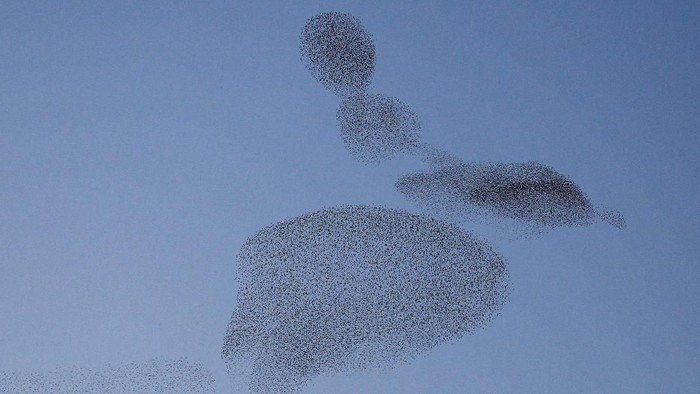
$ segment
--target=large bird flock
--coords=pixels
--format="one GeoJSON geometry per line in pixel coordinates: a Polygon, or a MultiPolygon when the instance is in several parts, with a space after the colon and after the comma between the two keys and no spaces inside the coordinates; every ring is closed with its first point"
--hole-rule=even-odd
{"type": "Polygon", "coordinates": [[[247,389],[259,393],[297,392],[316,375],[410,360],[439,344],[463,336],[484,325],[500,312],[508,298],[508,276],[504,258],[456,224],[482,216],[505,218],[527,224],[541,230],[591,224],[598,216],[621,228],[625,221],[619,213],[594,209],[590,200],[572,180],[540,163],[466,163],[443,150],[420,142],[421,121],[405,102],[389,95],[368,93],[376,61],[375,44],[358,19],[345,13],[329,12],[310,17],[301,33],[301,60],[316,80],[341,98],[337,116],[340,136],[350,154],[364,164],[378,164],[402,154],[417,154],[429,167],[428,171],[407,174],[398,180],[395,188],[427,213],[416,214],[396,209],[366,206],[342,206],[318,211],[268,226],[246,240],[237,258],[238,301],[225,336],[222,355],[235,379],[245,370],[247,389]]]}
{"type": "MultiPolygon", "coordinates": [[[[505,260],[494,249],[459,226],[482,215],[521,222],[544,231],[558,227],[587,225],[600,218],[622,229],[625,219],[616,211],[595,209],[589,198],[572,180],[541,163],[469,163],[420,141],[421,121],[405,102],[391,96],[369,92],[376,62],[375,44],[358,19],[345,13],[329,12],[310,17],[301,34],[301,60],[314,78],[341,99],[337,115],[339,134],[349,153],[364,164],[378,164],[402,154],[418,154],[429,169],[404,175],[396,183],[396,189],[425,212],[418,214],[391,208],[356,205],[323,209],[265,227],[244,242],[237,259],[238,300],[224,338],[222,356],[234,380],[244,371],[246,390],[262,393],[295,393],[316,375],[403,362],[420,355],[439,344],[461,337],[487,325],[502,310],[509,297],[509,283],[505,260]]],[[[0,373],[0,392],[24,393],[213,392],[214,378],[202,365],[181,361],[153,362],[95,369],[76,368],[40,373],[0,373]]]]}
{"type": "Polygon", "coordinates": [[[252,365],[251,389],[255,392],[294,392],[313,375],[407,359],[447,340],[458,337],[488,322],[504,304],[508,295],[506,266],[502,258],[488,246],[459,227],[428,217],[394,209],[365,206],[343,206],[311,213],[264,228],[248,240],[241,249],[238,259],[238,303],[226,335],[223,355],[229,364],[244,363],[252,365]]]}

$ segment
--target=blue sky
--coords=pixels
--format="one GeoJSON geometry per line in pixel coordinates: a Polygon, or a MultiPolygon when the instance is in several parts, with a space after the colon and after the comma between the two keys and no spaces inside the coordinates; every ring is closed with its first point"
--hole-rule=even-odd
{"type": "Polygon", "coordinates": [[[0,368],[7,371],[44,370],[66,365],[93,366],[182,357],[208,365],[224,392],[228,382],[219,353],[236,294],[234,259],[241,244],[261,227],[297,215],[341,204],[368,204],[418,211],[393,188],[397,177],[425,167],[419,160],[407,156],[378,166],[367,166],[349,156],[340,139],[335,117],[340,100],[312,78],[299,59],[299,35],[307,19],[318,12],[341,11],[356,15],[374,38],[378,60],[370,92],[398,97],[421,117],[423,141],[444,148],[463,160],[519,162],[534,160],[550,166],[578,183],[594,202],[622,211],[628,222],[623,232],[605,224],[556,230],[538,238],[511,240],[492,237],[487,229],[463,225],[488,241],[508,260],[512,284],[511,301],[487,329],[445,344],[411,363],[391,368],[320,377],[307,387],[308,392],[691,392],[700,386],[700,270],[699,138],[700,114],[700,6],[695,2],[380,2],[259,2],[255,5],[238,2],[5,2],[0,5],[0,317],[0,368]]]}

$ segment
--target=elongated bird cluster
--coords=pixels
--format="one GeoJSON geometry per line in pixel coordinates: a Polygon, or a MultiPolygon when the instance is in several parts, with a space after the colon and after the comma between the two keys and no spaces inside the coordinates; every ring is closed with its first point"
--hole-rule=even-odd
{"type": "Polygon", "coordinates": [[[33,373],[12,373],[0,371],[0,393],[25,394],[90,393],[120,394],[125,393],[215,393],[214,377],[203,365],[182,360],[165,361],[161,360],[152,360],[144,363],[134,363],[117,366],[109,366],[98,369],[73,367],[33,373]]]}
{"type": "Polygon", "coordinates": [[[579,226],[591,224],[598,216],[618,227],[624,227],[624,220],[621,216],[609,211],[598,212],[592,205],[585,193],[573,182],[551,168],[535,162],[527,163],[465,163],[445,166],[433,171],[425,172],[418,172],[401,177],[396,184],[396,188],[410,200],[416,203],[426,210],[444,217],[453,218],[465,217],[472,218],[486,214],[521,221],[541,230],[564,226],[579,226]]]}

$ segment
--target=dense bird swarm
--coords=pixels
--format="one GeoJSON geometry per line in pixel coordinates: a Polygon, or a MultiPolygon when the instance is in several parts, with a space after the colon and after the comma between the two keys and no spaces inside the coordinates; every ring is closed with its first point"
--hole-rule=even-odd
{"type": "Polygon", "coordinates": [[[245,364],[252,365],[251,390],[255,392],[294,392],[312,376],[352,368],[360,368],[408,359],[442,342],[463,336],[491,320],[507,300],[507,272],[503,259],[488,246],[458,227],[427,217],[399,210],[364,206],[343,206],[324,210],[281,222],[263,229],[245,242],[238,257],[238,302],[226,335],[222,354],[230,368],[245,364]]]}
{"type": "Polygon", "coordinates": [[[29,394],[106,393],[211,393],[215,392],[213,375],[201,365],[187,362],[182,360],[168,361],[153,360],[145,363],[134,363],[120,366],[97,369],[79,368],[75,367],[39,373],[12,373],[0,371],[0,393],[29,394]]]}
{"type": "MultiPolygon", "coordinates": [[[[502,308],[508,297],[507,271],[503,259],[487,245],[453,224],[399,210],[364,206],[342,206],[312,213],[266,227],[245,242],[238,256],[238,302],[225,336],[222,354],[232,375],[244,370],[249,378],[245,388],[255,392],[296,392],[315,375],[407,360],[443,342],[462,336],[489,322],[502,308]]],[[[351,154],[364,163],[378,163],[405,152],[421,155],[432,170],[403,176],[395,185],[403,194],[436,215],[449,218],[477,213],[521,221],[540,228],[589,224],[598,216],[622,228],[625,220],[616,212],[597,212],[577,185],[552,169],[537,163],[479,163],[467,164],[444,151],[419,142],[421,125],[417,115],[402,101],[389,96],[367,93],[375,66],[375,48],[371,38],[355,17],[333,11],[309,18],[301,36],[301,54],[307,68],[320,83],[343,98],[337,116],[342,138],[351,154]]]]}
{"type": "Polygon", "coordinates": [[[375,47],[370,34],[365,31],[359,20],[348,14],[332,12],[318,14],[308,20],[301,35],[301,43],[300,47],[302,59],[315,78],[331,91],[342,96],[348,96],[364,92],[369,85],[374,71],[375,61],[375,47]]]}
{"type": "Polygon", "coordinates": [[[599,216],[619,227],[624,227],[624,220],[621,215],[611,211],[599,213],[595,210],[585,193],[572,181],[548,167],[535,162],[525,163],[466,163],[449,165],[430,172],[418,172],[401,177],[396,184],[397,189],[410,200],[417,203],[429,212],[445,217],[472,217],[476,214],[486,214],[521,221],[540,229],[544,229],[565,226],[578,226],[590,224],[599,216]]]}
{"type": "MultiPolygon", "coordinates": [[[[460,337],[488,323],[501,310],[508,297],[508,277],[504,260],[487,245],[453,224],[399,210],[364,206],[342,206],[312,213],[266,227],[245,242],[238,256],[238,302],[225,336],[222,354],[231,372],[244,365],[250,372],[249,389],[255,392],[295,392],[314,375],[407,360],[443,342],[460,337]]],[[[343,141],[351,154],[364,163],[378,163],[404,152],[420,154],[432,170],[405,175],[396,182],[397,190],[433,214],[448,218],[485,214],[525,222],[541,229],[591,224],[597,216],[622,229],[626,221],[616,211],[597,211],[576,183],[540,163],[464,163],[444,151],[419,143],[421,125],[418,117],[404,102],[389,96],[367,93],[374,71],[376,57],[373,39],[354,16],[331,11],[310,18],[302,31],[300,49],[303,62],[316,80],[344,99],[336,114],[343,141]]],[[[157,361],[99,369],[74,368],[42,373],[0,373],[0,393],[214,393],[214,378],[203,366],[179,360],[168,362],[157,361]]]]}
{"type": "Polygon", "coordinates": [[[338,111],[337,116],[342,138],[346,146],[352,155],[363,162],[376,164],[384,160],[392,158],[398,153],[408,151],[416,147],[418,143],[420,124],[418,117],[406,104],[395,98],[386,96],[366,93],[374,71],[375,59],[375,47],[371,37],[364,29],[358,20],[350,15],[336,12],[317,14],[308,20],[301,35],[301,55],[306,67],[318,81],[335,93],[345,98],[338,111]]]}
{"type": "Polygon", "coordinates": [[[342,138],[347,148],[353,156],[366,163],[378,163],[384,160],[393,158],[397,153],[410,151],[418,146],[419,140],[420,122],[418,117],[406,104],[395,98],[381,95],[357,95],[344,100],[337,113],[337,117],[342,138]]]}

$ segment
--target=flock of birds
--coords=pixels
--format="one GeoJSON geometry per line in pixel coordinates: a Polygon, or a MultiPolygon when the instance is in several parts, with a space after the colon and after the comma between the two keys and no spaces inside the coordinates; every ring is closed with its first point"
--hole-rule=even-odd
{"type": "Polygon", "coordinates": [[[38,373],[10,373],[0,371],[0,392],[11,394],[29,394],[44,393],[48,394],[89,393],[215,393],[215,381],[213,375],[203,365],[183,360],[175,360],[167,361],[155,359],[147,362],[103,367],[98,369],[73,367],[69,368],[60,368],[50,371],[38,373]]]}
{"type": "Polygon", "coordinates": [[[239,364],[248,365],[251,372],[250,389],[254,392],[295,392],[312,376],[326,372],[337,372],[347,368],[360,368],[408,358],[447,340],[458,337],[488,322],[508,298],[507,273],[504,260],[488,246],[457,226],[425,216],[394,209],[366,206],[342,206],[322,210],[281,222],[263,229],[245,242],[238,258],[238,303],[224,341],[223,355],[232,371],[240,375],[239,364]]]}
{"type": "MultiPolygon", "coordinates": [[[[300,38],[302,60],[315,79],[342,99],[336,115],[341,138],[350,154],[364,164],[377,164],[401,154],[417,154],[429,169],[403,176],[395,182],[396,189],[425,213],[419,214],[384,207],[349,205],[324,209],[273,224],[258,231],[243,244],[237,259],[238,301],[225,335],[222,356],[233,379],[243,379],[249,391],[264,393],[294,393],[316,375],[407,361],[446,341],[459,338],[489,323],[501,310],[509,298],[508,275],[505,260],[487,244],[460,227],[460,223],[483,216],[518,221],[540,232],[557,227],[587,225],[600,218],[622,229],[625,220],[618,212],[596,209],[582,190],[571,180],[547,166],[535,162],[519,163],[463,162],[447,152],[420,142],[421,120],[409,106],[395,97],[368,93],[376,64],[375,44],[358,19],[346,13],[330,12],[314,16],[307,21],[300,38]]],[[[77,368],[37,374],[0,374],[0,391],[17,393],[42,392],[214,392],[214,378],[203,366],[182,360],[154,361],[95,370],[77,368]]]]}
{"type": "Polygon", "coordinates": [[[428,165],[429,170],[405,175],[396,182],[396,189],[426,213],[416,214],[397,209],[367,206],[341,206],[310,213],[266,227],[245,241],[238,257],[238,301],[225,337],[222,353],[232,377],[248,376],[247,385],[250,392],[296,393],[315,375],[408,360],[446,341],[463,336],[493,320],[508,300],[508,275],[504,259],[484,242],[462,229],[458,223],[484,216],[515,220],[538,232],[557,227],[588,225],[599,217],[616,226],[624,228],[624,220],[618,212],[595,209],[585,193],[571,180],[540,163],[468,163],[420,141],[421,121],[408,105],[395,97],[369,93],[376,57],[373,39],[355,16],[331,11],[311,17],[301,32],[301,59],[316,80],[343,99],[336,114],[342,140],[351,155],[365,164],[378,164],[402,154],[416,154],[428,165]]]}

